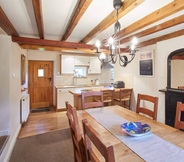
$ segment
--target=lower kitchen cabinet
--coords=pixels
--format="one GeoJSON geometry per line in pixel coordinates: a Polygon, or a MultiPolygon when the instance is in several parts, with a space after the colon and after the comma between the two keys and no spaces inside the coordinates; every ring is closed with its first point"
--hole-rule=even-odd
{"type": "Polygon", "coordinates": [[[69,90],[74,90],[74,88],[60,88],[58,89],[57,90],[57,110],[61,109],[65,109],[66,108],[65,101],[68,101],[72,106],[74,103],[73,95],[70,93],[69,94],[69,90]]]}

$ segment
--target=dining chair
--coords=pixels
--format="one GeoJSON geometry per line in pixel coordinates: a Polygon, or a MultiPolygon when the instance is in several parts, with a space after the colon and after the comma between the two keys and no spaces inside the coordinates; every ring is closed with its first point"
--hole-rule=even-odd
{"type": "Polygon", "coordinates": [[[102,91],[85,91],[87,92],[83,92],[81,93],[82,97],[82,109],[93,108],[98,107],[102,107],[104,106],[103,99],[103,95],[102,91]],[[99,98],[99,101],[95,101],[95,97],[99,98]]]}
{"type": "Polygon", "coordinates": [[[181,102],[177,102],[176,110],[175,121],[175,128],[179,129],[184,130],[184,121],[181,121],[181,113],[184,112],[184,104],[181,102]]]}
{"type": "Polygon", "coordinates": [[[103,101],[105,106],[115,105],[114,104],[114,88],[113,90],[109,89],[110,90],[101,90],[103,94],[103,101]]]}
{"type": "Polygon", "coordinates": [[[100,136],[92,127],[88,122],[87,119],[83,119],[82,121],[84,137],[84,142],[86,151],[87,159],[88,162],[95,162],[99,161],[99,160],[96,155],[92,146],[92,143],[101,154],[104,158],[106,162],[115,162],[114,151],[113,146],[109,143],[104,143],[100,137],[100,136]]]}
{"type": "MultiPolygon", "coordinates": [[[[101,90],[103,94],[103,98],[104,106],[109,106],[114,105],[114,88],[113,90],[111,89],[104,89],[106,90],[101,90]]],[[[101,101],[99,99],[95,99],[95,101],[101,101]]]]}
{"type": "Polygon", "coordinates": [[[178,89],[184,90],[184,86],[178,86],[178,89]]]}
{"type": "Polygon", "coordinates": [[[114,97],[114,101],[118,102],[120,106],[130,109],[131,100],[132,96],[132,90],[133,92],[132,88],[122,88],[124,89],[120,89],[119,92],[118,96],[114,97]]]}
{"type": "Polygon", "coordinates": [[[136,111],[138,113],[144,114],[150,116],[148,117],[152,117],[152,119],[156,120],[157,118],[158,101],[158,97],[156,97],[148,95],[142,94],[138,94],[137,100],[136,111]],[[151,108],[147,108],[146,104],[149,106],[153,106],[152,110],[151,108]],[[149,105],[150,103],[153,105],[149,105]]]}
{"type": "Polygon", "coordinates": [[[66,104],[67,114],[68,119],[69,123],[70,130],[73,143],[74,153],[75,162],[86,162],[86,156],[84,143],[82,135],[80,129],[77,116],[76,112],[76,108],[72,107],[68,102],[67,100],[65,103],[66,104]]]}

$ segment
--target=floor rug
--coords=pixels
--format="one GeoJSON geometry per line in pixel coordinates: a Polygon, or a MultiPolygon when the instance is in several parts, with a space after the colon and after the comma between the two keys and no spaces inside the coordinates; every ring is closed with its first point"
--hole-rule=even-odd
{"type": "Polygon", "coordinates": [[[33,109],[32,108],[31,113],[45,112],[46,112],[50,111],[50,107],[44,107],[46,108],[33,109]]]}
{"type": "Polygon", "coordinates": [[[72,162],[74,161],[72,140],[69,129],[64,129],[62,130],[56,131],[38,135],[17,139],[17,141],[15,145],[9,162],[72,162]]]}

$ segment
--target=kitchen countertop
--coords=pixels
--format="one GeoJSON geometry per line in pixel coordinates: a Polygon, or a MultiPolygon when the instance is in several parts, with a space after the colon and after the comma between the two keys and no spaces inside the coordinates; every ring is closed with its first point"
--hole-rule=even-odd
{"type": "Polygon", "coordinates": [[[116,91],[114,92],[118,92],[120,89],[121,88],[116,88],[112,87],[108,88],[97,88],[99,87],[92,88],[88,87],[90,88],[86,87],[87,88],[83,89],[78,88],[80,89],[69,90],[70,93],[74,95],[81,95],[81,92],[86,91],[97,91],[104,90],[113,89],[116,91]]]}
{"type": "Polygon", "coordinates": [[[59,88],[81,88],[94,87],[108,86],[110,87],[111,85],[113,88],[113,84],[109,83],[105,84],[101,84],[97,85],[92,84],[78,85],[66,85],[60,86],[56,86],[57,90],[59,88]]]}

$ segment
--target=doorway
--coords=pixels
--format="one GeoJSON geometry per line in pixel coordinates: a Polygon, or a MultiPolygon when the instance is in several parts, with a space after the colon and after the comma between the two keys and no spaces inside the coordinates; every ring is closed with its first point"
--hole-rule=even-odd
{"type": "Polygon", "coordinates": [[[43,109],[48,108],[53,106],[53,61],[33,61],[29,60],[28,65],[28,91],[30,95],[30,109],[43,109]]]}

